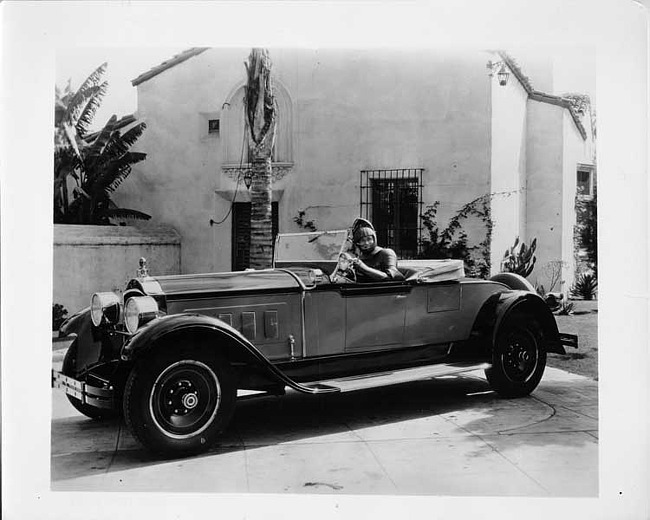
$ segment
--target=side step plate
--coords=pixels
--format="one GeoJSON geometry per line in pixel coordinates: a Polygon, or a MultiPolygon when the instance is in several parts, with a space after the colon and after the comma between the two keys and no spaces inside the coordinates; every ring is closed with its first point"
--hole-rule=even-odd
{"type": "Polygon", "coordinates": [[[302,386],[309,388],[312,393],[339,392],[346,392],[398,384],[431,378],[458,374],[471,371],[490,368],[490,363],[462,362],[440,364],[376,373],[347,377],[343,378],[303,383],[302,386]]]}

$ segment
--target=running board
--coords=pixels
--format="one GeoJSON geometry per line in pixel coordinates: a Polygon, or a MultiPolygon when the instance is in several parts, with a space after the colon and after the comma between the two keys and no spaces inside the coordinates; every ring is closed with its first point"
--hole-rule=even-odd
{"type": "Polygon", "coordinates": [[[309,393],[321,393],[346,392],[404,383],[436,377],[453,375],[471,371],[490,368],[490,363],[462,362],[438,364],[405,369],[374,373],[306,383],[299,385],[309,389],[309,393]]]}

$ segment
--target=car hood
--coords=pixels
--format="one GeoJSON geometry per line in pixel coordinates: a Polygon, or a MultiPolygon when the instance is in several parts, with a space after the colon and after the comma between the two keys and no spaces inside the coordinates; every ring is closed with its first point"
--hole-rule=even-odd
{"type": "Polygon", "coordinates": [[[150,278],[158,284],[162,293],[167,296],[195,294],[244,292],[271,291],[281,290],[286,291],[300,290],[301,286],[295,277],[287,271],[278,269],[271,269],[267,270],[200,274],[158,276],[150,278]]]}

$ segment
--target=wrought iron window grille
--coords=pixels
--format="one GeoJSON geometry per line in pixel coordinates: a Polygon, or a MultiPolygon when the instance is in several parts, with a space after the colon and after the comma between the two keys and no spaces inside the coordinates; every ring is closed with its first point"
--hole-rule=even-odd
{"type": "Polygon", "coordinates": [[[410,168],[406,169],[392,169],[360,170],[360,213],[362,217],[371,221],[377,232],[377,239],[380,246],[387,247],[394,249],[398,257],[405,259],[417,257],[419,252],[422,232],[421,217],[423,204],[422,197],[424,168],[410,168]]]}

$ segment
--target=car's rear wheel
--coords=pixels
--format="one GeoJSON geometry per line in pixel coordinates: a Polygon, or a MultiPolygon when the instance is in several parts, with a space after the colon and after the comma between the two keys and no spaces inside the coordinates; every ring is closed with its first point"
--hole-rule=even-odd
{"type": "Polygon", "coordinates": [[[502,396],[510,398],[526,396],[536,388],[542,377],[546,363],[546,352],[542,342],[539,325],[532,317],[521,314],[515,314],[508,317],[498,332],[492,355],[492,366],[485,371],[487,380],[495,391],[502,396]]]}
{"type": "Polygon", "coordinates": [[[205,349],[195,348],[177,352],[167,349],[136,364],[126,383],[123,405],[126,422],[135,438],[152,451],[170,454],[196,453],[207,449],[213,444],[231,419],[236,397],[236,388],[230,367],[226,360],[205,349]]]}
{"type": "MultiPolygon", "coordinates": [[[[97,408],[87,404],[83,403],[78,399],[66,393],[67,399],[75,409],[87,417],[96,420],[113,419],[119,417],[121,410],[117,409],[107,409],[97,408]]],[[[76,339],[70,346],[65,354],[61,372],[65,375],[76,379],[77,347],[76,339]]]]}

